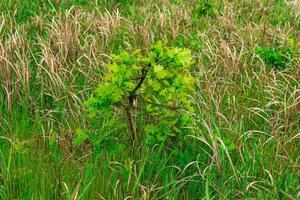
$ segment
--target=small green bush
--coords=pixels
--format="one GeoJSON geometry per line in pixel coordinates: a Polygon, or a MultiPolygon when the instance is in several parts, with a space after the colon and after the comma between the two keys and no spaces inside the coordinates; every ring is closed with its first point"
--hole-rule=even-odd
{"type": "MultiPolygon", "coordinates": [[[[149,54],[144,57],[138,49],[132,53],[123,52],[118,55],[113,55],[113,64],[109,65],[105,78],[98,86],[94,94],[86,103],[91,119],[99,123],[107,120],[106,126],[102,124],[97,133],[92,131],[92,135],[96,136],[92,141],[102,144],[117,131],[119,135],[122,128],[127,127],[130,137],[135,144],[141,138],[145,138],[146,143],[152,145],[163,142],[169,138],[180,136],[184,135],[184,127],[191,124],[193,108],[191,101],[190,96],[194,91],[194,79],[188,71],[193,62],[189,49],[169,48],[159,42],[150,48],[149,54]],[[146,137],[141,136],[141,133],[145,133],[146,137]]],[[[81,139],[87,138],[81,130],[75,139],[76,144],[80,144],[81,139]]]]}
{"type": "Polygon", "coordinates": [[[286,67],[286,65],[290,62],[292,55],[292,50],[289,48],[281,48],[261,47],[256,47],[255,49],[255,53],[264,61],[267,66],[274,68],[282,69],[286,67]]]}
{"type": "Polygon", "coordinates": [[[217,4],[211,0],[201,0],[198,4],[197,9],[197,13],[201,16],[209,16],[214,17],[218,15],[218,11],[217,4]]]}

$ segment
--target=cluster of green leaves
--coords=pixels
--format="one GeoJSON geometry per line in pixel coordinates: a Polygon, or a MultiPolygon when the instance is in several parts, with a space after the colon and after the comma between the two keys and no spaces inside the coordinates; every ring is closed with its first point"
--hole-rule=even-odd
{"type": "Polygon", "coordinates": [[[218,5],[214,2],[211,0],[200,0],[199,4],[198,2],[197,10],[197,14],[201,15],[202,16],[208,16],[213,17],[217,16],[219,12],[218,7],[218,5]]]}
{"type": "MultiPolygon", "coordinates": [[[[86,103],[91,119],[99,123],[105,121],[107,122],[105,126],[101,125],[102,141],[106,140],[115,130],[119,133],[121,128],[126,127],[126,110],[131,109],[135,117],[139,122],[139,138],[146,138],[145,142],[151,145],[163,142],[170,137],[181,136],[185,133],[184,128],[192,122],[193,106],[191,102],[191,95],[194,91],[194,77],[188,72],[193,62],[190,50],[178,48],[169,48],[159,42],[151,46],[149,52],[146,56],[142,55],[140,50],[137,50],[132,53],[124,52],[112,56],[114,63],[108,66],[108,70],[104,80],[98,86],[94,94],[86,103]],[[132,97],[134,106],[130,106],[132,97]]],[[[84,133],[80,132],[80,137],[85,139],[84,133]]],[[[75,142],[79,145],[81,140],[75,142]]]]}
{"type": "Polygon", "coordinates": [[[118,103],[121,105],[126,104],[127,100],[126,97],[128,97],[130,92],[132,91],[137,83],[140,73],[145,62],[148,62],[148,60],[142,57],[139,50],[137,50],[132,53],[123,52],[119,55],[114,55],[112,56],[114,63],[108,66],[108,71],[105,76],[105,80],[99,84],[97,88],[93,97],[87,101],[87,105],[90,106],[90,113],[92,117],[101,109],[101,112],[106,114],[111,112],[111,106],[118,103]]]}
{"type": "Polygon", "coordinates": [[[266,65],[273,68],[284,69],[286,66],[290,61],[292,57],[293,52],[292,52],[291,48],[288,47],[284,48],[280,48],[262,47],[257,47],[254,49],[256,54],[264,61],[266,65]]]}
{"type": "Polygon", "coordinates": [[[150,58],[152,63],[147,78],[142,86],[142,89],[140,95],[146,103],[146,112],[149,114],[151,123],[148,123],[145,127],[145,131],[148,136],[147,139],[153,140],[147,142],[154,143],[157,141],[164,141],[169,136],[174,136],[179,135],[183,132],[182,127],[184,127],[191,123],[191,114],[194,110],[190,100],[189,94],[192,94],[194,89],[194,79],[188,71],[192,63],[193,63],[190,51],[186,49],[173,48],[173,49],[164,48],[160,42],[156,45],[152,46],[150,58]]]}

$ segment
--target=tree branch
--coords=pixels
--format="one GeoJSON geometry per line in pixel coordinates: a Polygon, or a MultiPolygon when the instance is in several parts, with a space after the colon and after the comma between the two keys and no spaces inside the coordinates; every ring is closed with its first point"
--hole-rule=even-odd
{"type": "Polygon", "coordinates": [[[139,80],[139,81],[135,87],[130,93],[128,98],[129,104],[130,105],[126,108],[127,122],[128,127],[131,134],[131,137],[133,141],[133,145],[134,145],[138,138],[137,135],[135,121],[135,115],[134,110],[133,103],[136,97],[136,93],[139,88],[140,88],[146,77],[149,69],[151,66],[150,62],[149,64],[142,69],[142,74],[139,80]]]}
{"type": "Polygon", "coordinates": [[[134,99],[135,94],[138,89],[140,88],[146,77],[148,72],[151,65],[150,63],[142,69],[142,73],[141,78],[140,78],[138,83],[135,87],[130,93],[129,98],[129,102],[132,102],[134,99]]]}

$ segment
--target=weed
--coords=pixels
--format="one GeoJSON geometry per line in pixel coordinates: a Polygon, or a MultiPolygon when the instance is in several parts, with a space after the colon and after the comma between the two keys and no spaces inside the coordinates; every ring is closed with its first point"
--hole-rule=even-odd
{"type": "Polygon", "coordinates": [[[201,16],[207,16],[214,17],[218,15],[219,13],[218,4],[211,0],[200,0],[200,1],[197,6],[197,13],[201,16]]]}
{"type": "Polygon", "coordinates": [[[290,48],[284,48],[278,49],[280,48],[261,47],[257,47],[256,49],[255,47],[255,51],[258,55],[265,63],[267,65],[272,68],[275,68],[284,69],[288,63],[289,63],[292,58],[292,52],[290,48]]]}

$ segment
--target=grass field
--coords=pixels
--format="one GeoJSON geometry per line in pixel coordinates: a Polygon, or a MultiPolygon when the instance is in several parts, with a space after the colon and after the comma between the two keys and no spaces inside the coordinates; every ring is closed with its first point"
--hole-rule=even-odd
{"type": "MultiPolygon", "coordinates": [[[[282,0],[127,0],[0,0],[0,199],[6,200],[57,199],[115,199],[141,199],[145,200],[164,199],[180,200],[203,199],[300,199],[300,9],[300,5],[282,0]],[[194,109],[192,122],[183,129],[190,132],[183,137],[172,136],[154,145],[148,145],[144,140],[145,133],[141,121],[137,120],[137,132],[139,140],[134,146],[128,135],[129,129],[117,126],[107,133],[112,145],[97,145],[86,139],[75,145],[74,140],[82,132],[88,131],[91,123],[85,104],[107,73],[107,66],[112,63],[112,54],[118,54],[123,51],[132,52],[138,48],[146,55],[150,46],[160,40],[170,47],[187,48],[192,52],[194,62],[190,71],[196,81],[194,92],[189,95],[194,109]]],[[[96,124],[101,128],[106,121],[100,113],[96,124]]],[[[117,105],[112,112],[123,112],[117,105]]]]}

